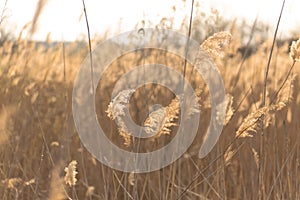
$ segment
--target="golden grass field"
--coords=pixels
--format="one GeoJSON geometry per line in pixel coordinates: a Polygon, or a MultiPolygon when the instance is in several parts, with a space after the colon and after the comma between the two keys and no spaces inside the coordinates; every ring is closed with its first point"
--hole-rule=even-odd
{"type": "MultiPolygon", "coordinates": [[[[72,118],[72,90],[76,74],[83,60],[88,54],[88,44],[84,42],[60,43],[51,46],[51,41],[45,41],[50,47],[23,39],[3,41],[0,48],[0,199],[108,199],[221,199],[300,199],[300,124],[298,123],[300,102],[299,94],[300,84],[298,76],[300,64],[289,56],[289,42],[279,46],[275,45],[267,79],[266,106],[261,106],[263,96],[264,78],[272,43],[272,38],[263,39],[255,38],[257,51],[245,58],[238,49],[244,46],[238,29],[232,25],[230,31],[232,38],[229,44],[222,49],[218,49],[219,41],[213,38],[207,41],[202,47],[209,52],[219,69],[223,79],[229,101],[227,114],[229,121],[225,125],[221,136],[217,144],[207,157],[199,160],[198,152],[202,142],[202,138],[209,124],[210,114],[209,91],[200,76],[193,73],[191,64],[187,66],[187,78],[198,92],[201,116],[197,138],[185,154],[173,164],[155,172],[140,174],[125,173],[111,169],[103,165],[90,154],[81,143],[72,118]],[[290,74],[287,71],[295,64],[290,74]]],[[[121,148],[131,151],[135,149],[138,140],[120,134],[115,125],[106,114],[114,84],[127,71],[137,65],[156,62],[166,64],[183,73],[181,58],[156,50],[151,50],[146,58],[140,52],[125,55],[113,62],[105,74],[97,89],[96,104],[98,119],[110,140],[121,148]]],[[[160,104],[167,107],[173,98],[173,94],[165,88],[155,85],[147,85],[145,93],[143,88],[136,91],[130,101],[130,111],[133,118],[138,124],[142,124],[146,116],[147,105],[160,104]]],[[[176,127],[172,127],[168,134],[162,134],[155,138],[140,140],[140,151],[144,152],[158,149],[170,141],[176,132],[176,127]]],[[[106,37],[91,41],[93,48],[106,37]]],[[[299,58],[300,52],[297,48],[292,51],[295,59],[299,58]]]]}

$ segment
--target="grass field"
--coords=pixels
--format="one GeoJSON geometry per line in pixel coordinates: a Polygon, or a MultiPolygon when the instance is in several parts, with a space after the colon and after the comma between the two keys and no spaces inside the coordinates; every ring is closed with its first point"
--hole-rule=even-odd
{"type": "MultiPolygon", "coordinates": [[[[300,199],[300,124],[298,123],[300,102],[299,94],[300,84],[298,76],[300,52],[296,43],[290,54],[290,42],[275,43],[267,80],[265,74],[272,45],[273,38],[253,38],[256,50],[247,55],[251,49],[245,45],[239,29],[233,22],[227,26],[232,38],[229,44],[220,49],[223,40],[218,41],[215,36],[201,45],[211,56],[218,67],[223,79],[228,99],[227,120],[217,144],[206,158],[198,159],[198,153],[205,133],[208,127],[211,114],[211,109],[209,91],[203,79],[193,71],[193,66],[187,64],[186,77],[197,92],[199,100],[201,115],[197,137],[187,152],[174,163],[160,170],[149,173],[136,174],[117,171],[103,165],[88,152],[80,141],[74,124],[72,112],[72,93],[74,81],[81,64],[89,52],[88,42],[80,41],[54,44],[49,41],[38,43],[23,39],[1,41],[0,54],[0,199],[150,199],[300,199]],[[264,97],[264,85],[266,83],[265,104],[262,104],[264,97]]],[[[114,123],[107,115],[106,111],[111,100],[111,93],[116,82],[122,75],[135,66],[150,63],[161,63],[172,67],[182,74],[184,60],[178,56],[157,50],[149,50],[146,58],[144,53],[138,52],[124,55],[113,62],[103,76],[96,93],[96,110],[99,122],[112,142],[125,150],[134,151],[139,143],[139,152],[145,152],[155,150],[170,142],[176,133],[176,126],[170,126],[169,130],[153,138],[137,140],[119,131],[114,123]]],[[[160,104],[167,107],[175,96],[169,90],[158,85],[148,85],[137,90],[130,100],[130,113],[135,122],[142,125],[147,116],[147,111],[151,105],[160,104]]],[[[92,41],[92,48],[107,38],[103,36],[92,41]]],[[[180,119],[173,118],[173,123],[180,123],[180,119]]]]}

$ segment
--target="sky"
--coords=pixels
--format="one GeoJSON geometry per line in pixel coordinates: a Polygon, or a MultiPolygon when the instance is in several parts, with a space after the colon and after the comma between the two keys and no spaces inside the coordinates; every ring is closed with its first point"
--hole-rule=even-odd
{"type": "MultiPolygon", "coordinates": [[[[121,32],[133,30],[137,25],[141,26],[142,19],[147,22],[151,21],[152,24],[146,23],[145,27],[152,27],[159,22],[161,18],[173,16],[172,6],[176,5],[175,20],[177,20],[177,25],[174,29],[178,28],[184,16],[190,14],[191,4],[192,0],[163,0],[85,0],[89,23],[92,36],[104,34],[108,29],[112,35],[121,32]]],[[[49,32],[51,40],[67,40],[69,41],[86,37],[87,30],[83,13],[82,0],[48,0],[38,20],[37,26],[37,30],[31,39],[40,40],[45,40],[49,32]]],[[[251,24],[257,15],[260,21],[270,24],[271,27],[275,27],[281,8],[282,0],[195,0],[200,6],[200,10],[204,12],[209,12],[211,8],[217,9],[222,17],[231,20],[235,18],[239,20],[245,19],[251,24]]],[[[5,30],[18,36],[24,25],[28,24],[32,21],[36,8],[38,0],[8,0],[4,12],[4,16],[2,24],[0,26],[5,28],[5,30]]],[[[287,0],[283,14],[279,32],[289,36],[290,30],[297,31],[298,27],[300,33],[300,0],[287,0]]],[[[6,0],[0,0],[0,13],[3,10],[6,0]]],[[[26,38],[26,33],[27,27],[23,34],[26,38]]]]}

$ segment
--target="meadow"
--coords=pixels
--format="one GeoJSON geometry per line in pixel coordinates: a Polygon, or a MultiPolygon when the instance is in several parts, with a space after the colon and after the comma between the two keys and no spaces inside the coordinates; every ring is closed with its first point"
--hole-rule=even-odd
{"type": "MultiPolygon", "coordinates": [[[[178,116],[179,111],[171,91],[162,86],[149,84],[136,90],[130,100],[130,114],[137,124],[144,125],[150,105],[159,104],[169,108],[171,114],[168,129],[149,139],[137,139],[118,129],[112,118],[107,112],[114,84],[123,75],[135,66],[151,63],[159,63],[170,66],[180,73],[184,73],[195,90],[199,100],[201,116],[197,136],[186,153],[169,166],[153,172],[137,174],[120,172],[104,165],[91,155],[80,141],[74,122],[72,112],[72,92],[76,75],[84,59],[89,53],[89,41],[59,42],[53,43],[50,37],[41,43],[22,38],[22,32],[18,38],[11,39],[2,37],[0,50],[0,199],[108,199],[242,199],[300,199],[300,144],[299,130],[300,84],[298,76],[299,70],[300,42],[276,41],[272,48],[273,38],[253,29],[246,35],[234,21],[221,23],[216,13],[212,13],[210,22],[194,21],[191,36],[197,38],[221,72],[228,100],[226,119],[220,139],[208,156],[202,159],[198,159],[198,152],[203,141],[203,136],[209,125],[211,110],[209,90],[201,77],[195,73],[191,64],[187,63],[185,73],[183,67],[184,59],[175,55],[151,48],[146,52],[134,52],[124,55],[112,62],[96,89],[96,109],[98,120],[110,140],[121,148],[130,151],[148,152],[162,147],[173,139],[176,132],[176,124],[180,123],[178,116]],[[226,31],[226,37],[220,37],[220,31],[226,31]],[[268,65],[269,69],[267,78],[264,76],[268,65]],[[268,59],[272,50],[270,64],[268,59]],[[197,29],[200,25],[206,27],[197,29]],[[251,39],[251,45],[246,42],[251,39]]],[[[105,35],[91,40],[91,47],[94,48],[110,36],[105,35]]],[[[165,18],[157,28],[168,28],[165,18]]],[[[182,32],[186,32],[186,27],[182,26],[182,32]]]]}

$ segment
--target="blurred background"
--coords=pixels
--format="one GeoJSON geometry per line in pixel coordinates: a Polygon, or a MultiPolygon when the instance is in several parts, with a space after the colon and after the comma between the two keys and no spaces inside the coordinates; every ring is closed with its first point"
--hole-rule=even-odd
{"type": "MultiPolygon", "coordinates": [[[[119,0],[107,1],[99,1],[87,0],[86,5],[91,33],[92,36],[101,35],[108,32],[114,34],[134,29],[136,26],[149,28],[154,26],[160,22],[163,18],[169,19],[174,17],[172,29],[180,30],[182,23],[188,23],[187,13],[189,13],[191,8],[191,1],[173,0],[167,0],[161,1],[157,0],[149,1],[132,0],[126,1],[119,0]]],[[[81,38],[86,34],[86,26],[81,1],[66,0],[62,1],[58,0],[44,0],[42,9],[37,20],[37,29],[32,39],[43,41],[50,32],[52,40],[61,40],[70,41],[81,38]]],[[[253,0],[249,1],[229,0],[211,0],[209,1],[199,0],[194,3],[198,7],[198,11],[202,17],[210,15],[211,9],[218,10],[220,17],[229,21],[236,20],[240,24],[246,23],[251,25],[257,16],[259,22],[269,27],[270,35],[276,25],[282,3],[280,0],[253,0]]],[[[38,3],[38,0],[29,0],[25,1],[11,0],[0,0],[0,9],[4,9],[4,19],[0,28],[17,36],[25,25],[33,21],[38,3]]],[[[296,32],[300,27],[300,14],[298,10],[300,6],[300,2],[296,0],[287,0],[282,18],[282,22],[280,26],[279,37],[289,37],[290,32],[296,32]]],[[[22,35],[26,38],[26,33],[22,35]]]]}

